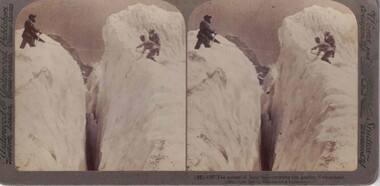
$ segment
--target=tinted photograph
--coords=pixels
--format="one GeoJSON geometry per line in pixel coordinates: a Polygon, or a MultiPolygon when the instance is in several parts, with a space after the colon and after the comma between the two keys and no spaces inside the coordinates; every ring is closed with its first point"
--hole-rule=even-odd
{"type": "Polygon", "coordinates": [[[299,0],[291,1],[271,0],[267,1],[251,0],[230,1],[226,0],[213,0],[199,5],[192,13],[188,21],[187,102],[187,170],[194,171],[353,171],[357,168],[358,110],[358,33],[357,22],[351,10],[342,4],[328,0],[299,0]]]}

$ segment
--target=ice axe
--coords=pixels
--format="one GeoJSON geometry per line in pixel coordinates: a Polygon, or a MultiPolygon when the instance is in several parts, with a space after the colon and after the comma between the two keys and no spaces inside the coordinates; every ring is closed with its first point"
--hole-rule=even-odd
{"type": "Polygon", "coordinates": [[[138,51],[138,48],[135,48],[135,52],[137,52],[143,54],[142,51],[138,51]]]}
{"type": "Polygon", "coordinates": [[[310,52],[310,53],[315,55],[319,56],[319,54],[312,51],[314,50],[311,50],[310,52]]]}
{"type": "Polygon", "coordinates": [[[36,43],[35,41],[35,45],[36,47],[40,38],[41,33],[40,32],[37,36],[36,43]]]}
{"type": "Polygon", "coordinates": [[[211,47],[217,34],[215,32],[214,34],[211,41],[210,45],[211,47]]]}

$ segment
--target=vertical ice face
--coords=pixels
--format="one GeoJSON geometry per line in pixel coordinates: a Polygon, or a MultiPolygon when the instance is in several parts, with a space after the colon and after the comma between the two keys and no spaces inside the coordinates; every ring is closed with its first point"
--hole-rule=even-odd
{"type": "Polygon", "coordinates": [[[355,16],[341,13],[330,8],[324,8],[313,6],[285,19],[279,31],[281,50],[277,66],[278,72],[278,77],[276,82],[272,113],[277,127],[276,157],[273,170],[280,171],[318,171],[322,170],[335,171],[351,171],[356,169],[357,159],[357,128],[358,124],[357,97],[357,29],[355,16]],[[322,55],[318,57],[310,53],[310,49],[316,45],[314,38],[319,36],[323,42],[323,31],[330,31],[336,41],[336,51],[335,58],[330,58],[332,65],[320,60],[322,55]]]}
{"type": "Polygon", "coordinates": [[[254,67],[247,57],[240,51],[236,45],[230,42],[221,36],[216,37],[222,44],[213,43],[211,48],[202,48],[198,50],[193,49],[197,40],[197,31],[192,31],[188,33],[188,59],[187,112],[188,116],[187,131],[187,167],[189,170],[238,171],[245,171],[260,170],[259,150],[260,134],[260,95],[262,91],[258,81],[256,72],[254,67]]]}
{"type": "Polygon", "coordinates": [[[102,74],[99,78],[99,92],[97,96],[96,107],[97,132],[96,167],[100,170],[185,170],[185,98],[185,31],[184,21],[180,13],[167,11],[157,7],[138,4],[129,7],[125,10],[110,16],[103,30],[106,50],[99,68],[102,74]],[[145,58],[146,54],[139,53],[135,47],[142,43],[139,38],[143,33],[147,39],[148,29],[154,29],[161,39],[161,48],[160,55],[155,57],[157,62],[145,58]]]}
{"type": "Polygon", "coordinates": [[[23,49],[18,49],[21,42],[21,31],[16,31],[15,82],[15,159],[17,170],[86,170],[85,151],[85,87],[82,79],[81,72],[77,63],[68,52],[55,41],[44,35],[41,36],[47,43],[38,43],[37,47],[31,48],[27,46],[23,49]]]}

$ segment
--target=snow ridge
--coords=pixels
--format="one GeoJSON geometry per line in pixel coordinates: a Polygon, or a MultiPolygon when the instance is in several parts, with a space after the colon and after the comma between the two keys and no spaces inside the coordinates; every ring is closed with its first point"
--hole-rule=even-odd
{"type": "Polygon", "coordinates": [[[197,31],[192,31],[188,33],[188,78],[187,97],[188,101],[187,111],[188,115],[187,132],[188,139],[187,140],[187,167],[189,170],[202,171],[245,171],[260,170],[259,150],[260,124],[260,98],[261,88],[259,85],[255,69],[250,60],[239,50],[237,46],[226,39],[218,35],[217,38],[222,44],[213,43],[211,48],[202,48],[198,50],[193,49],[197,40],[196,37],[197,31]]]}
{"type": "Polygon", "coordinates": [[[152,5],[152,6],[137,4],[109,17],[106,24],[103,28],[103,35],[105,42],[106,50],[99,68],[100,73],[98,89],[95,118],[98,124],[98,128],[96,133],[97,145],[96,167],[100,170],[185,170],[185,83],[185,31],[184,21],[180,13],[167,11],[152,5]],[[135,51],[137,45],[141,43],[139,37],[142,33],[147,37],[148,30],[154,28],[161,40],[161,47],[160,56],[156,56],[158,63],[148,59],[142,54],[135,51]]]}
{"type": "Polygon", "coordinates": [[[15,91],[15,129],[16,133],[15,138],[16,168],[19,170],[31,170],[35,171],[42,170],[46,171],[53,170],[86,170],[85,151],[85,89],[78,64],[67,51],[56,42],[45,35],[41,36],[46,42],[55,44],[53,45],[38,43],[37,47],[31,48],[27,45],[24,50],[19,48],[22,38],[22,31],[17,29],[15,37],[16,38],[15,91]]]}

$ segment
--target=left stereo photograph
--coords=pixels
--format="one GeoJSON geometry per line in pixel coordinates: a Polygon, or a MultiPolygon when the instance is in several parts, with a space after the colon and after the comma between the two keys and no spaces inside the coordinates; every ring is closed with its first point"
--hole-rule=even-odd
{"type": "Polygon", "coordinates": [[[148,171],[184,171],[186,167],[186,62],[186,35],[184,18],[177,8],[166,2],[158,0],[112,0],[108,1],[96,0],[92,1],[78,0],[41,0],[30,4],[23,9],[17,18],[15,36],[15,163],[17,171],[121,171],[125,170],[148,171]]]}

